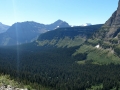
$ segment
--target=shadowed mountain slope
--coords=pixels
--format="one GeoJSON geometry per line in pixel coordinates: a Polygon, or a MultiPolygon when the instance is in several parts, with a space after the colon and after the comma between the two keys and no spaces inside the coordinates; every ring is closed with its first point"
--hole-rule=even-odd
{"type": "Polygon", "coordinates": [[[1,22],[0,24],[0,33],[3,33],[7,31],[7,30],[10,26],[2,24],[1,22]]]}
{"type": "Polygon", "coordinates": [[[50,30],[54,30],[56,28],[65,27],[69,27],[69,24],[61,20],[59,20],[51,24],[47,25],[42,24],[31,21],[23,22],[19,23],[19,22],[12,25],[5,33],[1,33],[0,36],[0,45],[4,46],[9,45],[15,45],[19,44],[28,43],[33,41],[37,39],[38,36],[42,33],[44,33],[50,30]]]}
{"type": "Polygon", "coordinates": [[[57,30],[50,31],[46,33],[40,35],[37,40],[36,42],[37,42],[39,46],[50,45],[60,47],[65,47],[78,46],[85,42],[87,38],[91,37],[93,34],[94,33],[103,25],[101,24],[97,25],[93,25],[84,27],[81,26],[80,28],[80,26],[76,27],[60,28],[56,29],[57,30]]]}

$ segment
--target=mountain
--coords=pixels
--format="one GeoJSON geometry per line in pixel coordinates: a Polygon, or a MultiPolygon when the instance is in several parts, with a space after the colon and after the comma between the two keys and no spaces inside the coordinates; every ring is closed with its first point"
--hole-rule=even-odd
{"type": "MultiPolygon", "coordinates": [[[[20,86],[27,84],[28,90],[32,90],[33,87],[36,90],[120,90],[120,47],[119,40],[120,42],[119,29],[119,14],[119,9],[117,9],[116,14],[114,13],[110,19],[103,25],[97,25],[72,27],[67,27],[59,28],[61,21],[59,20],[55,26],[51,24],[53,29],[52,31],[50,27],[50,25],[39,24],[34,22],[27,22],[17,23],[12,26],[5,34],[1,34],[4,38],[3,42],[7,44],[16,44],[18,43],[13,41],[17,40],[24,43],[26,36],[32,35],[29,32],[33,35],[37,33],[40,34],[37,40],[33,42],[19,45],[0,47],[0,75],[5,75],[10,75],[11,78],[18,82],[20,86]],[[23,40],[20,39],[24,36],[23,40]],[[51,30],[51,31],[47,32],[47,30],[51,30]],[[39,33],[42,32],[42,34],[39,33]]],[[[6,87],[6,80],[1,77],[0,79],[5,88],[6,87]]],[[[7,76],[7,80],[9,77],[7,76]]],[[[13,80],[10,83],[13,82],[13,80]]]]}
{"type": "Polygon", "coordinates": [[[0,33],[3,33],[7,31],[7,30],[10,26],[2,24],[1,22],[0,24],[0,33]]]}
{"type": "MultiPolygon", "coordinates": [[[[15,78],[15,80],[19,81],[25,85],[29,85],[37,90],[95,90],[99,90],[103,89],[104,90],[108,90],[116,88],[120,85],[118,80],[119,76],[120,69],[120,65],[116,65],[112,64],[108,65],[98,65],[100,64],[96,62],[92,63],[94,62],[91,60],[97,59],[98,56],[102,58],[104,54],[104,58],[107,52],[103,53],[104,51],[98,49],[93,47],[93,46],[90,47],[88,43],[85,41],[88,39],[92,36],[94,32],[96,32],[100,29],[102,25],[93,25],[84,27],[63,28],[59,28],[52,31],[47,32],[40,35],[36,42],[10,47],[0,47],[0,73],[9,74],[13,78],[15,78]],[[43,89],[42,87],[47,88],[49,89],[43,89]],[[81,43],[82,40],[86,40],[82,42],[81,43]]],[[[106,59],[101,59],[102,62],[106,63],[106,59]]],[[[33,89],[28,89],[31,90],[33,89]]]]}
{"type": "Polygon", "coordinates": [[[43,46],[48,45],[60,47],[72,47],[81,45],[82,43],[86,41],[87,38],[91,37],[93,33],[97,31],[102,25],[103,24],[98,24],[100,25],[94,25],[82,27],[82,26],[71,27],[61,28],[55,29],[55,30],[44,33],[39,36],[36,42],[38,43],[38,46],[43,46]]]}
{"type": "Polygon", "coordinates": [[[34,22],[23,22],[21,23],[16,23],[11,26],[5,33],[0,34],[0,45],[13,45],[25,43],[30,42],[36,38],[37,38],[37,36],[41,33],[48,31],[44,29],[46,27],[42,24],[41,24],[34,22]]]}
{"type": "MultiPolygon", "coordinates": [[[[77,50],[76,51],[74,54],[76,57],[77,53],[79,55],[80,53],[85,54],[86,52],[87,56],[85,60],[91,63],[96,64],[109,64],[111,63],[120,64],[120,0],[119,0],[118,4],[118,8],[117,9],[112,15],[99,30],[95,33],[93,35],[91,38],[87,39],[85,43],[77,50]]],[[[79,63],[81,63],[85,62],[84,59],[83,61],[79,61],[79,63]]]]}
{"type": "Polygon", "coordinates": [[[14,24],[5,32],[0,34],[0,45],[4,45],[2,46],[9,45],[15,45],[19,44],[28,43],[33,41],[37,39],[38,36],[42,33],[44,33],[48,31],[49,30],[54,30],[58,25],[59,27],[57,28],[65,27],[69,27],[69,24],[61,20],[59,20],[53,23],[48,25],[37,23],[32,21],[22,22],[21,23],[19,22],[14,24]]]}
{"type": "Polygon", "coordinates": [[[119,55],[118,49],[119,51],[120,49],[119,50],[120,45],[119,47],[120,41],[120,0],[119,0],[118,4],[118,8],[117,9],[112,15],[105,23],[102,27],[93,37],[93,39],[95,39],[99,41],[97,44],[99,43],[101,46],[101,47],[113,50],[115,54],[119,55]]]}
{"type": "MultiPolygon", "coordinates": [[[[120,33],[120,0],[118,3],[118,8],[117,9],[112,15],[105,23],[102,29],[104,29],[105,33],[105,35],[104,35],[106,39],[109,38],[107,39],[112,38],[118,37],[118,36],[120,33]]],[[[102,31],[102,33],[103,33],[103,32],[102,31]]],[[[102,34],[102,36],[103,36],[103,35],[102,34]]]]}
{"type": "Polygon", "coordinates": [[[60,20],[58,20],[51,24],[47,26],[48,31],[49,30],[53,30],[57,28],[66,27],[70,27],[70,25],[66,22],[59,19],[60,20]]]}
{"type": "Polygon", "coordinates": [[[107,21],[106,20],[105,26],[112,26],[117,27],[115,26],[120,26],[120,0],[119,0],[118,4],[118,8],[117,9],[107,21]]]}

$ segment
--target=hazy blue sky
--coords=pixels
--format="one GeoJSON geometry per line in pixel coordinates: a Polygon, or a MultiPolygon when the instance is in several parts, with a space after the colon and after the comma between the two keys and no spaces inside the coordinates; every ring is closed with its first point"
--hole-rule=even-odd
{"type": "Polygon", "coordinates": [[[48,24],[52,23],[57,20],[59,19],[63,20],[67,22],[71,25],[80,25],[86,23],[98,24],[103,23],[108,19],[117,8],[118,4],[118,0],[0,0],[0,22],[2,22],[4,24],[11,25],[16,22],[31,21],[33,21],[41,23],[48,24]]]}

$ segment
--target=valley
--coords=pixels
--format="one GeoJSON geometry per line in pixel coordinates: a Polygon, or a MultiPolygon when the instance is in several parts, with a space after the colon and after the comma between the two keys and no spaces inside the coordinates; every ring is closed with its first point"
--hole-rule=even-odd
{"type": "Polygon", "coordinates": [[[108,20],[104,24],[100,24],[92,25],[92,24],[80,26],[71,26],[66,22],[59,19],[53,23],[49,24],[43,24],[32,21],[19,22],[15,23],[11,26],[4,26],[1,22],[0,35],[0,87],[9,86],[9,85],[13,87],[19,88],[23,88],[27,90],[120,90],[120,0],[119,0],[117,9],[108,20]]]}

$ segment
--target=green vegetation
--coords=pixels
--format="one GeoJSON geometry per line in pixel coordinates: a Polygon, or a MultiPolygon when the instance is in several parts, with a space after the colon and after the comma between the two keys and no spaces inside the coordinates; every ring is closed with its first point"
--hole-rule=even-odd
{"type": "Polygon", "coordinates": [[[119,57],[120,57],[120,45],[116,45],[114,50],[119,57]]]}
{"type": "Polygon", "coordinates": [[[109,48],[114,47],[112,46],[114,45],[109,42],[107,42],[103,41],[101,46],[103,47],[101,48],[106,48],[104,49],[109,48]]]}
{"type": "Polygon", "coordinates": [[[77,48],[76,52],[72,55],[74,56],[80,53],[85,53],[88,52],[86,53],[90,52],[90,51],[95,49],[93,46],[89,45],[90,46],[86,45],[81,46],[78,50],[77,48]]]}
{"type": "Polygon", "coordinates": [[[68,47],[66,48],[72,47],[79,46],[85,42],[87,38],[91,37],[91,36],[94,32],[98,30],[98,28],[99,28],[103,25],[90,25],[92,26],[80,27],[81,26],[74,27],[58,28],[58,29],[47,32],[40,35],[36,41],[37,45],[40,46],[50,46],[63,47],[61,48],[68,47]]]}
{"type": "Polygon", "coordinates": [[[113,44],[118,44],[118,38],[113,38],[109,41],[113,44]]]}
{"type": "Polygon", "coordinates": [[[0,77],[0,86],[5,85],[9,85],[13,87],[20,88],[27,88],[29,90],[33,90],[33,88],[29,85],[25,85],[21,83],[14,80],[15,79],[10,79],[12,78],[8,75],[5,75],[1,74],[0,77]]]}
{"type": "Polygon", "coordinates": [[[110,28],[110,27],[103,26],[95,33],[94,34],[92,37],[94,38],[92,39],[98,39],[102,40],[106,37],[106,33],[108,33],[110,28]]]}
{"type": "Polygon", "coordinates": [[[85,60],[80,60],[82,61],[76,61],[76,63],[81,64],[79,65],[84,64],[85,64],[85,60]]]}
{"type": "MultiPolygon", "coordinates": [[[[31,87],[38,84],[33,83],[26,85],[22,82],[17,81],[19,80],[14,80],[13,77],[12,77],[9,75],[5,75],[1,74],[0,77],[0,86],[5,85],[9,85],[13,87],[25,89],[26,88],[29,90],[37,90],[35,89],[34,89],[31,87]]],[[[51,89],[43,86],[39,84],[39,90],[51,90],[51,89]]]]}
{"type": "Polygon", "coordinates": [[[100,31],[97,31],[103,36],[99,36],[96,32],[93,37],[89,38],[92,34],[96,31],[94,26],[89,26],[91,27],[87,27],[61,28],[45,33],[39,36],[38,40],[32,43],[28,44],[20,45],[21,46],[1,47],[0,50],[0,72],[4,75],[9,75],[11,76],[7,78],[11,80],[7,82],[6,78],[1,80],[8,84],[11,83],[16,86],[19,84],[15,82],[20,82],[20,87],[26,87],[30,90],[34,88],[37,90],[119,90],[120,88],[120,60],[119,56],[120,52],[120,47],[116,42],[115,37],[114,39],[104,40],[103,39],[108,31],[108,28],[103,27],[100,31]],[[98,36],[98,38],[94,37],[98,36]],[[115,43],[117,44],[112,44],[115,43]],[[97,45],[98,47],[95,46],[97,45]]]}
{"type": "Polygon", "coordinates": [[[45,40],[41,41],[37,41],[35,42],[39,45],[37,46],[46,46],[44,45],[50,46],[63,47],[64,48],[65,47],[69,47],[67,48],[72,47],[79,46],[84,43],[86,39],[84,38],[79,37],[81,36],[77,36],[73,38],[73,39],[69,37],[66,37],[62,39],[62,38],[58,40],[59,39],[45,40]]]}
{"type": "MultiPolygon", "coordinates": [[[[46,47],[39,47],[37,46],[33,48],[30,48],[34,46],[34,42],[33,45],[29,44],[21,46],[19,46],[19,49],[14,47],[4,47],[0,48],[0,73],[2,73],[5,75],[10,75],[11,80],[21,83],[21,85],[25,85],[28,89],[34,88],[38,90],[84,90],[99,87],[99,85],[103,84],[103,86],[101,90],[109,90],[115,88],[119,88],[120,84],[119,85],[120,79],[120,75],[119,77],[120,69],[120,65],[118,64],[107,64],[109,65],[101,64],[100,66],[100,61],[99,64],[91,64],[99,61],[89,60],[91,59],[91,56],[93,60],[92,54],[93,56],[92,50],[96,56],[98,54],[95,54],[95,53],[100,52],[98,48],[98,51],[95,47],[86,45],[81,46],[81,48],[78,47],[66,48],[46,47]],[[85,52],[83,53],[78,53],[80,54],[74,53],[76,49],[79,52],[85,52]],[[19,58],[17,57],[17,53],[15,52],[19,52],[19,58]]],[[[101,52],[101,56],[102,55],[104,54],[108,52],[106,51],[103,52],[105,53],[101,52]]]]}
{"type": "MultiPolygon", "coordinates": [[[[104,64],[108,64],[112,63],[116,64],[120,64],[120,58],[115,54],[113,50],[109,49],[104,49],[100,47],[101,48],[97,48],[90,45],[85,45],[81,46],[78,50],[75,50],[77,51],[73,54],[74,56],[80,53],[87,53],[87,57],[86,60],[89,61],[87,60],[92,60],[92,62],[90,63],[95,64],[101,64],[99,65],[104,64]]],[[[84,61],[79,60],[81,61],[77,63],[83,63],[84,61]]]]}
{"type": "Polygon", "coordinates": [[[103,84],[98,84],[100,85],[91,86],[91,88],[87,88],[86,90],[102,90],[103,86],[103,84]]]}
{"type": "MultiPolygon", "coordinates": [[[[15,81],[11,79],[9,75],[0,75],[0,86],[3,85],[10,85],[16,87],[20,87],[21,85],[17,82],[15,82],[15,81]]],[[[23,88],[23,87],[22,86],[22,88],[23,88]]]]}
{"type": "Polygon", "coordinates": [[[102,41],[99,39],[93,39],[95,40],[91,39],[88,39],[87,42],[88,43],[94,46],[101,43],[102,41]]]}

